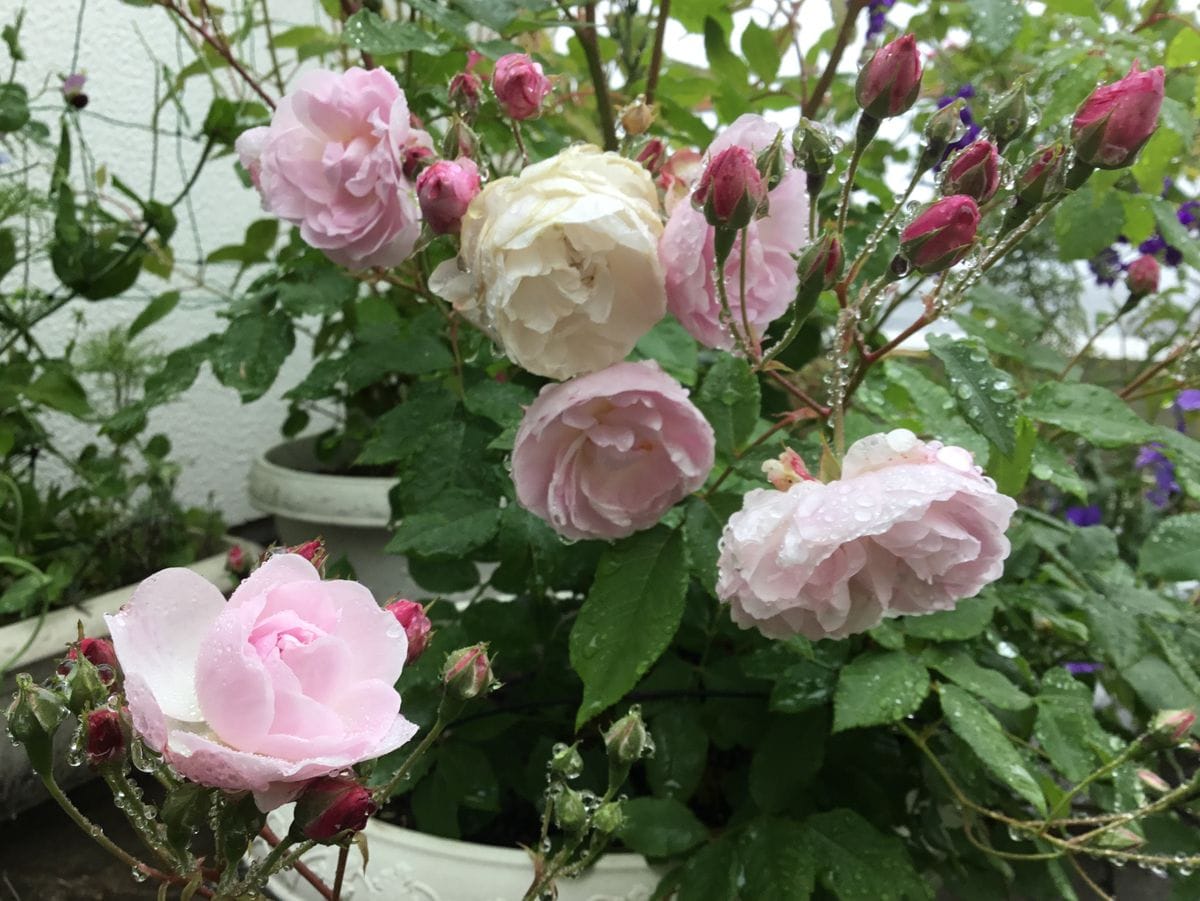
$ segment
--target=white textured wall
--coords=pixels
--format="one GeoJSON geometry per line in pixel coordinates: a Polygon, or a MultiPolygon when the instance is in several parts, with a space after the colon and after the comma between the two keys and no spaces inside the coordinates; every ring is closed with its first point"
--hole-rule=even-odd
{"type": "MultiPolygon", "coordinates": [[[[148,130],[118,126],[101,118],[148,124],[156,65],[150,53],[174,70],[192,57],[164,10],[131,7],[116,0],[90,0],[84,8],[77,70],[86,73],[90,103],[80,117],[95,160],[143,195],[148,192],[155,152],[148,130]]],[[[309,362],[308,347],[301,340],[266,397],[244,406],[235,392],[218,384],[207,369],[181,400],[154,413],[149,429],[168,434],[183,470],[179,489],[186,502],[204,503],[210,494],[231,525],[257,516],[246,500],[244,478],[253,456],[276,441],[286,408],[280,394],[303,377],[309,362]]],[[[170,285],[145,272],[133,292],[97,303],[77,301],[42,323],[37,333],[47,350],[60,347],[77,331],[76,314],[84,314],[87,332],[100,331],[132,321],[150,298],[173,286],[183,292],[183,301],[171,315],[142,334],[165,352],[224,327],[218,314],[226,304],[216,293],[195,289],[178,272],[170,285]]],[[[240,184],[229,156],[209,162],[191,194],[191,208],[178,206],[179,227],[173,242],[180,271],[196,272],[196,262],[218,246],[239,241],[247,224],[262,216],[255,193],[240,184]]],[[[70,72],[77,19],[82,0],[30,0],[21,41],[27,56],[18,78],[34,90],[45,81],[50,85],[37,104],[39,118],[57,131],[55,120],[62,103],[57,90],[60,76],[70,72]]],[[[171,108],[162,113],[157,154],[157,199],[165,201],[175,196],[199,155],[201,145],[194,140],[212,95],[204,77],[190,79],[185,97],[186,122],[171,108]],[[178,127],[185,137],[178,141],[172,136],[178,127]]],[[[313,0],[271,0],[272,13],[283,23],[313,20],[313,0]]],[[[64,440],[77,448],[92,438],[85,428],[63,417],[64,440]]],[[[210,266],[204,280],[221,288],[233,277],[233,265],[210,266]]],[[[51,289],[56,282],[46,266],[33,274],[38,284],[51,289]]],[[[0,0],[0,16],[7,24],[18,5],[15,0],[0,0]]],[[[16,284],[16,272],[2,286],[9,290],[16,284]]],[[[228,72],[217,73],[229,85],[228,72]]]]}

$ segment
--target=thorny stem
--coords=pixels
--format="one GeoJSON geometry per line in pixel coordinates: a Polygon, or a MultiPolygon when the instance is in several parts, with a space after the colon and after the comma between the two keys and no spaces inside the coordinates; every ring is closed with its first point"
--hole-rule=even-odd
{"type": "Polygon", "coordinates": [[[1128,399],[1129,395],[1157,375],[1166,369],[1196,345],[1200,337],[1200,330],[1196,331],[1192,336],[1177,347],[1162,360],[1148,368],[1136,377],[1119,392],[1121,397],[1128,399]]]}
{"type": "Polygon", "coordinates": [[[405,779],[416,763],[429,749],[448,725],[457,710],[451,711],[450,706],[460,707],[462,703],[453,705],[449,701],[448,695],[444,694],[438,710],[437,717],[433,726],[388,782],[374,792],[374,800],[380,804],[385,803],[401,782],[405,779]]]}
{"type": "MultiPolygon", "coordinates": [[[[837,219],[837,226],[838,234],[844,233],[853,186],[858,167],[866,147],[867,142],[856,139],[845,176],[837,219]]],[[[846,284],[850,284],[848,280],[844,280],[846,284]]]]}
{"type": "Polygon", "coordinates": [[[846,6],[845,16],[841,24],[827,63],[811,93],[802,104],[802,115],[811,119],[818,115],[826,94],[835,76],[837,68],[850,42],[858,15],[869,0],[851,0],[846,6]]]}
{"type": "Polygon", "coordinates": [[[1092,347],[1094,343],[1104,332],[1118,321],[1122,315],[1122,311],[1118,311],[1116,315],[1100,323],[1090,334],[1081,348],[1058,374],[1057,379],[1062,380],[1084,357],[1092,347]]]}
{"type": "Polygon", "coordinates": [[[279,95],[286,94],[286,87],[283,80],[282,72],[278,58],[271,23],[271,17],[268,5],[269,0],[261,0],[264,27],[267,40],[267,47],[272,66],[272,72],[279,95]]]}
{"type": "Polygon", "coordinates": [[[670,12],[670,0],[660,0],[659,7],[659,12],[646,82],[645,101],[648,105],[652,105],[655,97],[663,58],[663,49],[666,26],[670,12]]]}
{"type": "Polygon", "coordinates": [[[728,252],[722,254],[719,250],[716,255],[714,270],[714,280],[721,309],[721,317],[734,339],[737,350],[748,359],[753,359],[747,345],[748,333],[745,337],[740,333],[735,323],[729,301],[725,277],[725,268],[728,261],[728,252]]]}
{"type": "Polygon", "coordinates": [[[518,148],[521,154],[523,165],[528,165],[529,159],[526,147],[524,143],[519,124],[516,120],[511,120],[511,127],[514,138],[518,148]]]}
{"type": "Polygon", "coordinates": [[[156,0],[159,4],[178,17],[206,43],[210,45],[263,101],[271,111],[275,109],[276,103],[257,81],[241,64],[224,41],[219,40],[204,27],[202,23],[194,19],[172,0],[156,0]]]}

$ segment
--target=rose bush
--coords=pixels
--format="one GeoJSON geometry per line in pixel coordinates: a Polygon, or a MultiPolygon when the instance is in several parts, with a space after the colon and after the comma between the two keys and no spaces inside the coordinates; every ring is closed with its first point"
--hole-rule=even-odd
{"type": "Polygon", "coordinates": [[[135,729],[150,748],[160,753],[179,773],[201,784],[237,791],[251,790],[264,811],[294,798],[307,781],[392,751],[409,740],[418,728],[400,713],[400,696],[393,687],[405,664],[408,646],[403,626],[357,582],[323,581],[311,562],[296,554],[275,554],[241,584],[227,603],[215,586],[186,569],[166,569],[142,583],[126,607],[107,617],[135,729]]]}

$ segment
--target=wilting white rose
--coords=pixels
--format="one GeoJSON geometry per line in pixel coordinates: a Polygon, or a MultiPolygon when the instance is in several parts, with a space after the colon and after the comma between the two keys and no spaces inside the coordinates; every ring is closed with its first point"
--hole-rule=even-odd
{"type": "Polygon", "coordinates": [[[430,278],[430,287],[495,337],[512,360],[531,372],[558,380],[598,370],[624,359],[637,341],[665,314],[666,302],[663,273],[657,258],[657,242],[662,230],[656,190],[649,174],[638,163],[590,146],[575,146],[512,177],[492,182],[472,201],[461,225],[461,248],[457,259],[443,262],[430,278]]]}

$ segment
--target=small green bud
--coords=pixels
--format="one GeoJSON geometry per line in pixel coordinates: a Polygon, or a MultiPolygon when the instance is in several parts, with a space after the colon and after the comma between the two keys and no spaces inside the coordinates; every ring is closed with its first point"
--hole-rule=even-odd
{"type": "Polygon", "coordinates": [[[77,655],[75,659],[66,661],[60,668],[65,686],[66,705],[72,713],[79,715],[86,709],[102,706],[109,698],[109,689],[97,668],[91,661],[82,655],[77,655]]]}
{"type": "Polygon", "coordinates": [[[984,124],[995,140],[996,144],[1001,148],[1022,135],[1028,127],[1030,111],[1023,78],[1018,80],[1010,90],[999,97],[988,111],[984,119],[984,124]]]}
{"type": "Polygon", "coordinates": [[[443,672],[443,682],[449,694],[465,701],[490,691],[496,686],[487,652],[487,644],[479,644],[457,650],[448,655],[443,672]]]}
{"type": "Polygon", "coordinates": [[[780,182],[787,169],[782,149],[783,133],[781,129],[771,144],[759,154],[756,161],[759,173],[768,190],[773,190],[780,182]]]}
{"type": "Polygon", "coordinates": [[[552,773],[557,776],[570,780],[578,777],[582,772],[584,766],[582,757],[574,744],[568,745],[559,743],[554,746],[549,766],[552,773]]]}
{"type": "Polygon", "coordinates": [[[605,803],[598,808],[593,819],[593,826],[599,832],[605,834],[612,834],[619,830],[625,821],[620,802],[614,801],[605,803]]]}
{"type": "Polygon", "coordinates": [[[653,746],[641,715],[640,707],[634,705],[626,715],[615,722],[605,734],[604,738],[608,755],[611,761],[627,766],[630,766],[651,750],[653,746]]]}
{"type": "Polygon", "coordinates": [[[954,101],[931,114],[926,124],[924,132],[925,144],[918,166],[922,172],[936,165],[942,158],[950,144],[957,140],[963,130],[961,115],[966,100],[957,97],[954,101]]]}
{"type": "Polygon", "coordinates": [[[53,737],[68,711],[61,699],[53,692],[34,683],[31,675],[23,673],[16,676],[17,692],[12,703],[6,712],[8,731],[13,740],[24,746],[34,770],[41,774],[51,774],[53,761],[52,746],[53,737]]]}
{"type": "Polygon", "coordinates": [[[560,787],[553,797],[553,808],[556,826],[568,832],[580,832],[586,827],[588,819],[588,811],[582,794],[574,789],[564,787],[560,787]]]}

